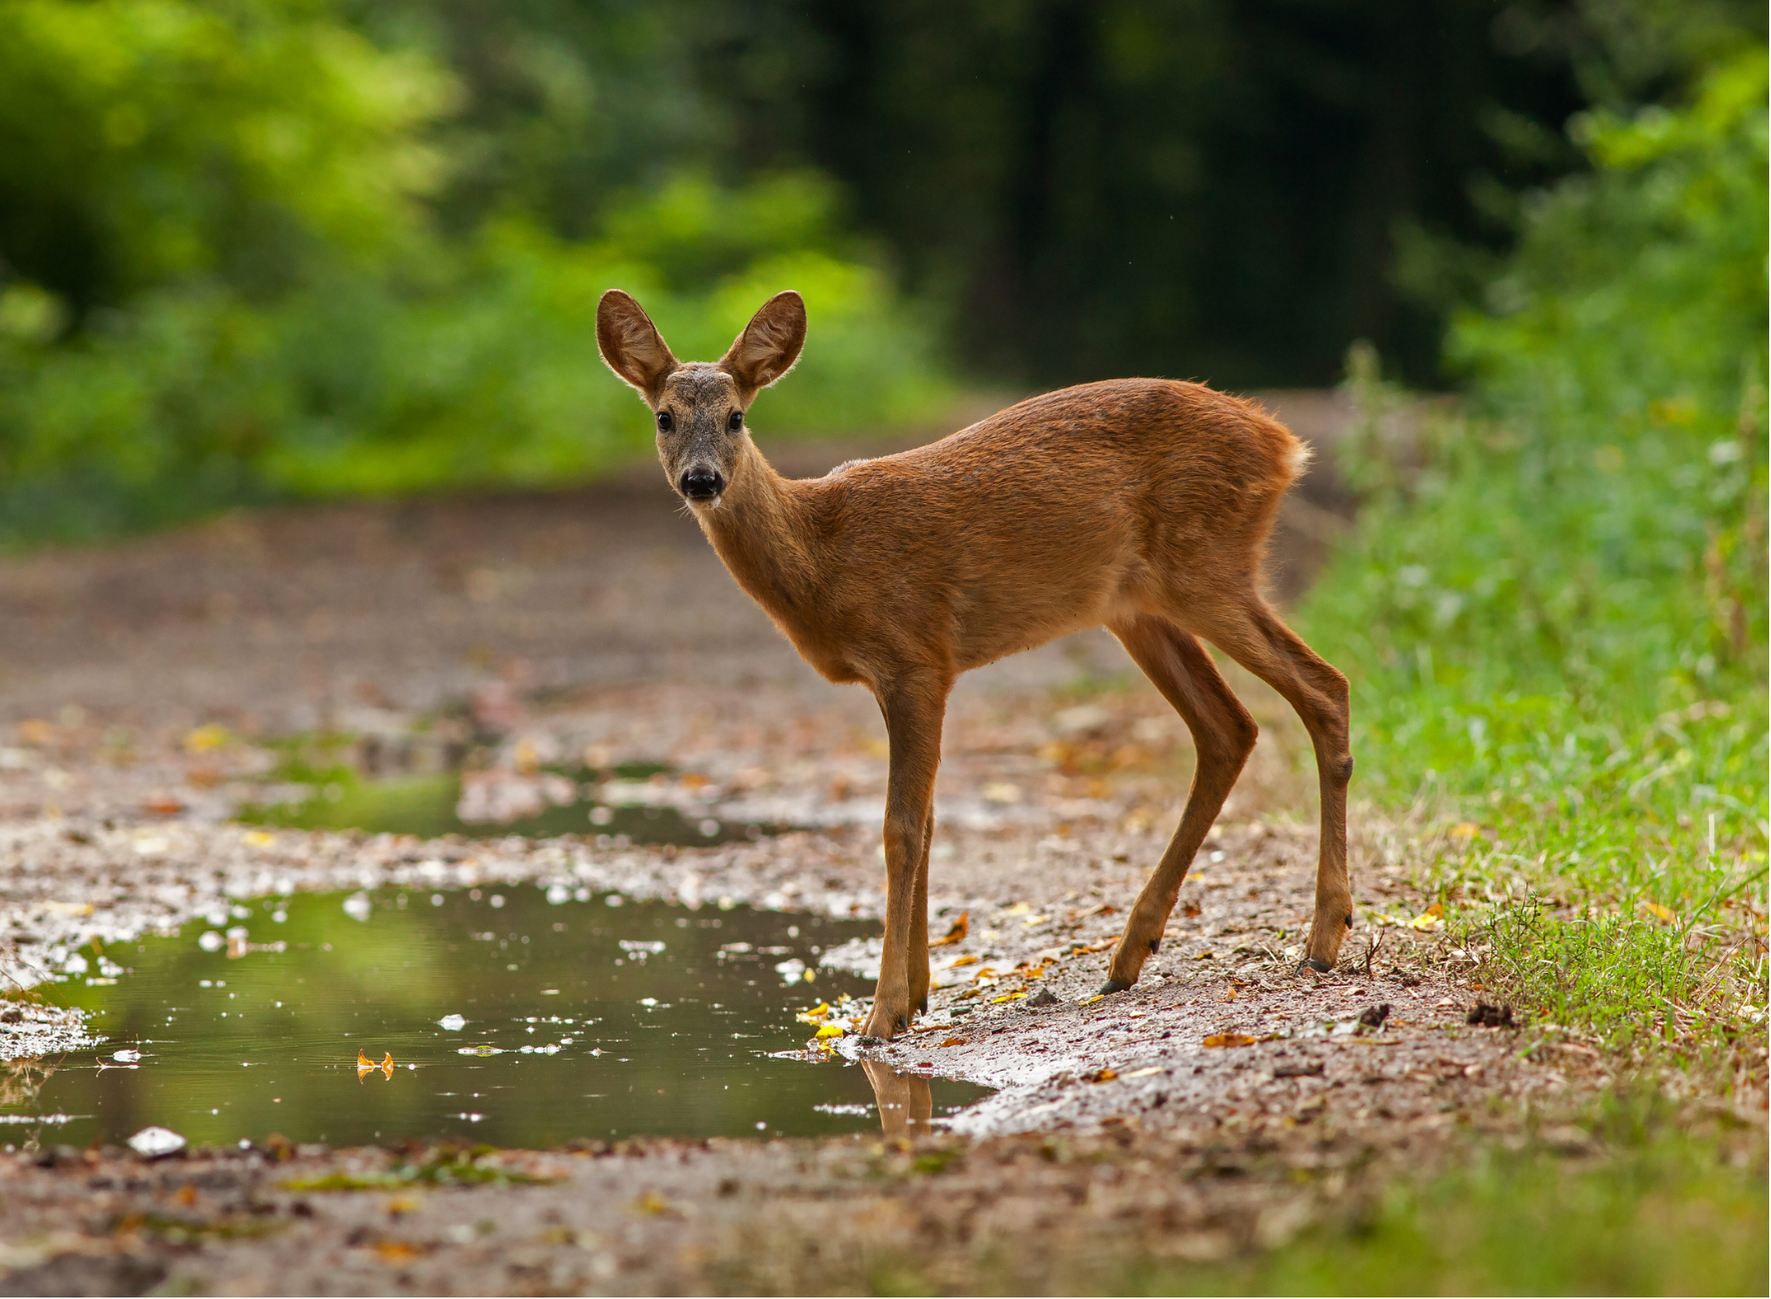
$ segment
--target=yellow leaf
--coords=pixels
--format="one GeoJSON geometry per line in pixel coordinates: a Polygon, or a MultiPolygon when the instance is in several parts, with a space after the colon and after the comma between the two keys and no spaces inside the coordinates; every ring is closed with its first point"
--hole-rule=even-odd
{"type": "Polygon", "coordinates": [[[1257,1039],[1246,1034],[1231,1032],[1208,1035],[1203,1039],[1202,1046],[1209,1048],[1223,1048],[1244,1047],[1253,1045],[1257,1039]]]}
{"type": "Polygon", "coordinates": [[[656,1191],[647,1190],[634,1202],[633,1206],[637,1211],[648,1214],[662,1216],[672,1212],[672,1207],[666,1199],[656,1191]]]}
{"type": "Polygon", "coordinates": [[[978,964],[981,959],[975,955],[965,955],[956,958],[950,963],[949,968],[957,968],[969,965],[978,964]]]}
{"type": "Polygon", "coordinates": [[[1092,1075],[1090,1081],[1097,1083],[1102,1083],[1114,1080],[1118,1077],[1117,1071],[1110,1068],[1102,1068],[1092,1075]]]}
{"type": "Polygon", "coordinates": [[[274,835],[261,830],[246,831],[242,836],[242,841],[249,846],[262,847],[274,844],[276,840],[274,835]]]}
{"type": "Polygon", "coordinates": [[[418,1257],[421,1251],[418,1247],[407,1242],[385,1239],[375,1244],[376,1253],[384,1263],[396,1265],[408,1262],[418,1257]]]}
{"type": "Polygon", "coordinates": [[[844,1034],[844,1028],[836,1024],[823,1024],[816,1030],[815,1038],[822,1039],[840,1037],[844,1034]]]}
{"type": "Polygon", "coordinates": [[[1646,910],[1659,919],[1666,922],[1673,922],[1676,918],[1675,913],[1665,906],[1649,901],[1644,901],[1643,905],[1646,910]]]}
{"type": "Polygon", "coordinates": [[[1017,992],[996,997],[991,999],[991,1004],[996,1004],[1016,999],[1024,998],[1028,995],[1024,992],[1017,992]]]}
{"type": "Polygon", "coordinates": [[[822,1003],[808,1010],[796,1013],[796,1021],[801,1023],[816,1024],[823,1022],[828,1016],[830,1011],[829,1004],[822,1003]]]}
{"type": "Polygon", "coordinates": [[[1451,837],[1469,840],[1478,836],[1480,832],[1480,826],[1474,823],[1465,821],[1456,824],[1449,828],[1448,833],[1451,837]]]}
{"type": "Polygon", "coordinates": [[[187,752],[195,754],[227,747],[233,742],[233,737],[227,728],[216,723],[210,723],[193,729],[184,737],[183,746],[187,752]]]}
{"type": "Polygon", "coordinates": [[[53,914],[71,916],[86,916],[92,914],[93,908],[91,904],[51,901],[44,904],[44,910],[53,914]]]}
{"type": "Polygon", "coordinates": [[[1410,920],[1406,927],[1421,932],[1434,932],[1443,928],[1443,905],[1435,902],[1426,911],[1410,920]]]}

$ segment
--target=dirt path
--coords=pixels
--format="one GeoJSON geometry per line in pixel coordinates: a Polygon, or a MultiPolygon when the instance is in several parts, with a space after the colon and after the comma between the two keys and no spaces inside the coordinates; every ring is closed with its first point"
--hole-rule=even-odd
{"type": "MultiPolygon", "coordinates": [[[[966,937],[938,951],[935,1004],[918,1033],[867,1052],[885,1130],[879,1140],[632,1145],[504,1157],[545,1184],[430,1188],[422,1171],[377,1191],[291,1191],[290,1179],[364,1175],[400,1162],[386,1152],[231,1151],[148,1166],[122,1151],[27,1151],[0,1160],[0,1286],[10,1293],[180,1291],[435,1292],[868,1288],[905,1269],[923,1284],[1045,1290],[1123,1284],[1112,1266],[1170,1267],[1271,1246],[1493,1129],[1517,1131],[1527,1110],[1552,1110],[1599,1080],[1591,1054],[1465,1021],[1482,994],[1421,908],[1410,871],[1432,849],[1363,814],[1353,851],[1360,922],[1341,973],[1292,974],[1310,903],[1316,833],[1299,728],[1270,692],[1235,679],[1263,727],[1262,743],[1185,889],[1163,949],[1132,993],[1090,1001],[1128,904],[1178,816],[1192,759],[1185,728],[1104,634],[1081,635],[967,677],[954,699],[938,798],[931,904],[937,933],[965,914],[966,937]],[[1001,1089],[940,1132],[921,1121],[933,1073],[1001,1089]]],[[[425,881],[565,881],[696,903],[720,898],[873,918],[882,910],[877,830],[885,783],[884,733],[868,697],[818,681],[735,587],[652,472],[576,494],[297,511],[235,519],[139,543],[0,564],[0,969],[25,984],[93,934],[110,943],[178,924],[232,895],[425,881]],[[420,842],[409,836],[240,831],[231,808],[276,793],[267,736],[324,729],[377,738],[376,753],[411,753],[452,724],[491,734],[492,775],[520,785],[539,754],[668,765],[652,795],[727,818],[809,827],[757,843],[663,851],[596,839],[420,842]]],[[[1325,479],[1290,512],[1278,550],[1283,587],[1307,581],[1339,503],[1325,479]]],[[[1333,404],[1293,397],[1292,423],[1333,433],[1333,404]]],[[[30,1051],[31,1015],[0,1025],[8,1056],[30,1051]]],[[[863,971],[875,957],[860,943],[824,958],[863,971]]],[[[853,450],[795,452],[808,472],[853,450]]]]}

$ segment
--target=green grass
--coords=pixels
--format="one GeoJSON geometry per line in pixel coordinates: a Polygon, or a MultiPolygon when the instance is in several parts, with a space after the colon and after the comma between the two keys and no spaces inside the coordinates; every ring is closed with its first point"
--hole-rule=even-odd
{"type": "Polygon", "coordinates": [[[1357,794],[1449,830],[1423,860],[1422,883],[1442,897],[1457,944],[1529,1012],[1628,1051],[1671,1045],[1677,1058],[1734,1059],[1738,1041],[1763,1043],[1766,1013],[1766,730],[1765,59],[1762,50],[1713,70],[1685,110],[1582,123],[1596,167],[1531,206],[1517,257],[1481,312],[1467,312],[1452,333],[1451,355],[1475,380],[1464,411],[1434,414],[1410,434],[1370,355],[1355,354],[1351,385],[1363,417],[1346,466],[1367,497],[1355,532],[1300,613],[1302,630],[1353,679],[1357,794]]]}
{"type": "Polygon", "coordinates": [[[1669,1134],[1603,1160],[1570,1159],[1538,1149],[1515,1154],[1489,1147],[1473,1153],[1468,1166],[1422,1184],[1396,1184],[1341,1224],[1318,1229],[1244,1264],[1139,1270],[1126,1280],[1125,1293],[1261,1294],[1764,1294],[1767,1284],[1767,1195],[1763,1163],[1741,1168],[1718,1158],[1716,1149],[1669,1134]]]}

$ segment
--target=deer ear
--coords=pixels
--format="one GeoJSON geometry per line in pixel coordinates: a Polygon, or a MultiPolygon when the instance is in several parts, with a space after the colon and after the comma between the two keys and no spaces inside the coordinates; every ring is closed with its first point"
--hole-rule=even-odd
{"type": "Polygon", "coordinates": [[[789,371],[798,359],[806,337],[807,319],[804,301],[797,291],[788,290],[775,295],[759,310],[733,343],[719,365],[736,380],[746,403],[761,389],[772,385],[789,371]]]}
{"type": "Polygon", "coordinates": [[[641,392],[649,402],[656,402],[663,379],[678,368],[678,363],[649,317],[634,298],[621,290],[610,289],[600,299],[597,314],[597,342],[604,361],[618,377],[641,392]]]}

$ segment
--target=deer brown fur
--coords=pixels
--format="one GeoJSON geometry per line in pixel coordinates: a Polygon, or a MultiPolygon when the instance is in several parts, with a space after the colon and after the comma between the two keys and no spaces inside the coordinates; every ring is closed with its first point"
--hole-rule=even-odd
{"type": "Polygon", "coordinates": [[[1208,641],[1276,689],[1299,714],[1313,741],[1320,779],[1321,827],[1315,913],[1302,964],[1331,969],[1352,916],[1344,820],[1350,757],[1347,680],[1281,623],[1260,592],[1260,560],[1277,507],[1307,459],[1304,446],[1256,406],[1193,383],[1137,378],[1088,384],[1029,399],[930,445],[895,455],[847,463],[812,481],[781,478],[749,438],[744,416],[759,391],[791,369],[806,338],[806,312],[798,293],[782,292],[765,304],[718,363],[678,363],[636,300],[613,289],[598,304],[598,341],[605,360],[654,410],[663,467],[729,570],[812,666],[833,682],[861,682],[875,693],[889,733],[890,765],[884,832],[888,882],[884,958],[866,1033],[884,1038],[903,1028],[928,999],[927,872],[945,700],[960,673],[1088,626],[1106,625],[1191,729],[1198,759],[1182,820],[1135,904],[1110,962],[1105,992],[1128,988],[1158,945],[1188,868],[1254,745],[1257,729],[1201,642],[1208,641]]]}

